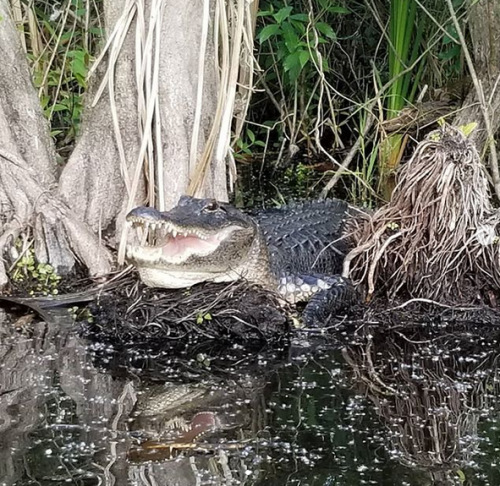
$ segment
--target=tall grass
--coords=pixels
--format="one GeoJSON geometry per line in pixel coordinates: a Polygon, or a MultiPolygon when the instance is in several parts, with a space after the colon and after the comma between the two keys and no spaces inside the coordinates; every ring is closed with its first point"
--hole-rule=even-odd
{"type": "MultiPolygon", "coordinates": [[[[392,0],[391,4],[388,36],[389,52],[389,79],[394,80],[388,91],[386,102],[386,115],[388,119],[396,117],[405,106],[414,101],[423,69],[422,61],[415,70],[408,70],[409,66],[413,65],[418,56],[422,42],[423,32],[423,22],[418,22],[417,5],[414,0],[392,0]]],[[[384,138],[380,145],[380,184],[379,189],[386,199],[389,199],[393,188],[393,174],[400,162],[407,139],[406,134],[396,133],[384,138]]]]}

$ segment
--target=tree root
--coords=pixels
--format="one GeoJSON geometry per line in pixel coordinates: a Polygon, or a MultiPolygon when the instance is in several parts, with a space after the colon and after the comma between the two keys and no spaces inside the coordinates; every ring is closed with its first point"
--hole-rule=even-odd
{"type": "Polygon", "coordinates": [[[69,208],[54,197],[50,197],[48,201],[36,210],[35,252],[39,260],[51,263],[58,273],[67,273],[72,270],[77,259],[87,267],[91,276],[104,275],[111,271],[112,256],[99,239],[84,223],[80,222],[76,215],[69,208]]]}
{"type": "MultiPolygon", "coordinates": [[[[4,251],[6,247],[10,242],[14,242],[22,231],[22,225],[18,221],[14,220],[12,222],[4,226],[4,231],[0,238],[0,255],[3,255],[4,251]]],[[[9,279],[7,274],[7,270],[5,267],[4,260],[0,257],[0,288],[4,287],[8,283],[9,279]]]]}
{"type": "MultiPolygon", "coordinates": [[[[32,231],[36,258],[43,263],[50,263],[59,274],[65,274],[73,270],[77,259],[88,268],[91,276],[107,274],[111,269],[112,258],[110,253],[88,227],[57,197],[50,191],[42,187],[38,181],[37,174],[19,157],[0,150],[0,184],[10,206],[15,217],[3,224],[3,233],[0,237],[0,255],[4,255],[9,245],[13,245],[20,233],[32,231]]],[[[0,263],[0,286],[5,285],[8,281],[5,265],[0,263]]]]}

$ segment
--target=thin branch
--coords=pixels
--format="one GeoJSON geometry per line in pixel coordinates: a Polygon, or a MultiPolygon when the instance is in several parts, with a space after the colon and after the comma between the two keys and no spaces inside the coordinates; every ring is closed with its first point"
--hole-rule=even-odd
{"type": "Polygon", "coordinates": [[[492,125],[481,82],[478,77],[475,69],[474,64],[459,22],[458,20],[451,0],[446,0],[450,15],[458,35],[475,89],[477,94],[483,116],[487,134],[487,143],[490,149],[490,167],[493,185],[497,198],[500,199],[500,174],[498,164],[498,159],[492,125]]]}

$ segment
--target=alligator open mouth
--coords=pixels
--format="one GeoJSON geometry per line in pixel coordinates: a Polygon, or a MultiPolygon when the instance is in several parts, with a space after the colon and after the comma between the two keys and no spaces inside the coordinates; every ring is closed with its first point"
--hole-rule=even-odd
{"type": "Polygon", "coordinates": [[[216,232],[210,232],[195,228],[184,227],[169,221],[159,220],[154,222],[148,219],[137,216],[128,216],[127,221],[135,230],[136,241],[129,246],[127,252],[128,256],[137,258],[148,254],[172,263],[179,263],[184,261],[192,255],[206,256],[214,252],[227,237],[239,227],[231,225],[216,232]]]}
{"type": "Polygon", "coordinates": [[[134,230],[129,239],[126,251],[126,259],[135,265],[143,282],[152,287],[173,288],[185,288],[204,281],[234,281],[240,277],[242,267],[254,242],[255,230],[252,220],[239,212],[214,201],[194,198],[181,199],[179,205],[164,213],[149,207],[139,207],[132,210],[127,216],[127,222],[134,230]]]}

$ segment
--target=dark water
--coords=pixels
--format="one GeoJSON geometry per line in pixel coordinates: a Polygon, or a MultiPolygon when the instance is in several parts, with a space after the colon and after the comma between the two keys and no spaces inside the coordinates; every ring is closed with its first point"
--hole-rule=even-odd
{"type": "Polygon", "coordinates": [[[0,485],[233,485],[424,485],[439,484],[500,485],[500,447],[498,391],[499,331],[495,326],[402,323],[389,329],[380,323],[347,328],[327,341],[301,337],[276,349],[224,349],[203,341],[162,350],[159,342],[153,348],[118,349],[101,342],[91,342],[79,336],[71,319],[60,318],[59,324],[36,323],[17,331],[10,320],[3,318],[0,330],[0,485]]]}

